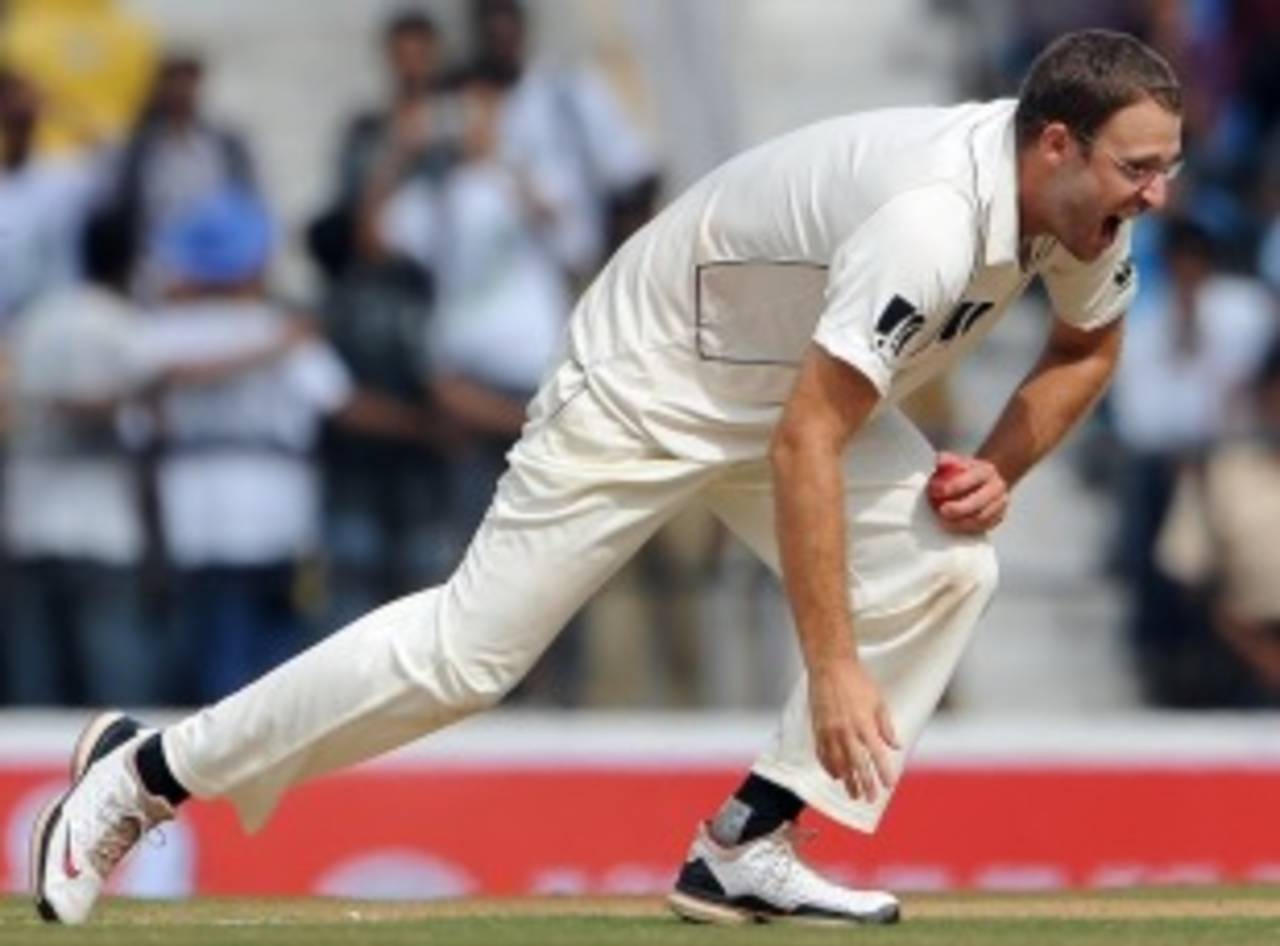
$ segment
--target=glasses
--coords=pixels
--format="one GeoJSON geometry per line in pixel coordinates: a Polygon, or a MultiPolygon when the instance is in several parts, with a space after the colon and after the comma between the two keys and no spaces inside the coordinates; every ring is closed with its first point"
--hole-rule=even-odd
{"type": "Polygon", "coordinates": [[[1146,160],[1136,163],[1121,157],[1092,137],[1076,134],[1077,140],[1087,147],[1096,148],[1110,160],[1127,182],[1141,189],[1150,185],[1158,176],[1168,183],[1176,179],[1183,169],[1185,161],[1181,158],[1167,164],[1146,160]]]}

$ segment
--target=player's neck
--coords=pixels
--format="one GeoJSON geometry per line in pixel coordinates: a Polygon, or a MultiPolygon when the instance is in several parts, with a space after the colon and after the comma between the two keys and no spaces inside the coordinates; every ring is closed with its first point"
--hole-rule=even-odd
{"type": "Polygon", "coordinates": [[[1050,233],[1047,218],[1043,211],[1039,198],[1044,192],[1044,169],[1031,153],[1023,152],[1017,158],[1017,196],[1019,251],[1021,255],[1028,251],[1034,238],[1050,233]]]}

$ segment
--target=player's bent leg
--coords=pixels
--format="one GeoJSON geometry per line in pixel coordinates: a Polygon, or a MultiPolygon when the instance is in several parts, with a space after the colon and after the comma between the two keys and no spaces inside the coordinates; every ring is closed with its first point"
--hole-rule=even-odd
{"type": "Polygon", "coordinates": [[[396,601],[368,615],[240,691],[165,731],[164,750],[177,780],[196,797],[229,797],[251,831],[262,824],[284,790],[301,780],[376,756],[497,702],[523,676],[571,616],[605,579],[715,472],[704,464],[670,457],[620,422],[588,392],[578,370],[570,365],[555,376],[536,400],[525,435],[512,451],[510,468],[501,480],[492,505],[457,572],[443,585],[396,601]]]}
{"type": "Polygon", "coordinates": [[[174,816],[170,804],[146,791],[132,762],[134,749],[149,735],[138,722],[116,711],[95,716],[84,729],[71,756],[71,789],[53,801],[38,815],[32,832],[31,885],[38,913],[45,921],[76,925],[87,920],[112,870],[128,854],[147,831],[174,816]]]}
{"type": "MultiPolygon", "coordinates": [[[[901,775],[904,762],[932,715],[997,585],[996,555],[987,543],[966,541],[949,548],[926,574],[934,578],[924,594],[897,607],[885,602],[884,610],[870,613],[854,612],[861,659],[880,685],[903,750],[890,756],[896,777],[901,775]]],[[[874,802],[851,798],[840,781],[831,778],[817,760],[809,710],[807,680],[802,677],[789,698],[774,736],[751,770],[788,788],[831,819],[864,832],[874,832],[893,798],[895,789],[881,790],[874,802]]]]}
{"type": "MultiPolygon", "coordinates": [[[[846,459],[846,504],[852,608],[861,657],[880,684],[901,743],[910,748],[933,711],[997,582],[995,555],[987,539],[954,535],[942,529],[923,494],[936,457],[931,447],[897,411],[881,414],[854,442],[846,459]]],[[[864,831],[874,830],[893,792],[883,790],[874,804],[850,798],[840,782],[829,777],[818,762],[811,728],[806,681],[802,678],[792,692],[773,741],[752,767],[753,773],[839,822],[864,831]]],[[[773,485],[766,463],[741,468],[708,491],[707,501],[714,513],[776,572],[781,568],[773,526],[773,485]]],[[[900,769],[905,753],[895,754],[893,762],[900,769]]]]}
{"type": "MultiPolygon", "coordinates": [[[[193,797],[228,797],[250,831],[262,826],[285,789],[300,781],[375,756],[495,703],[518,681],[586,598],[716,472],[704,463],[675,459],[634,434],[589,395],[570,369],[566,391],[557,387],[560,375],[542,392],[489,512],[458,571],[446,584],[399,600],[368,615],[236,693],[164,730],[160,742],[169,777],[193,797]]],[[[92,764],[64,801],[62,809],[44,819],[36,838],[46,873],[67,830],[80,832],[94,849],[107,838],[95,883],[80,883],[56,916],[73,923],[87,916],[107,874],[132,845],[122,842],[168,813],[150,807],[149,796],[137,793],[133,741],[92,764]],[[95,814],[101,804],[127,812],[123,822],[95,814]],[[105,823],[87,834],[76,826],[99,823],[105,823]]],[[[39,887],[42,898],[61,881],[52,873],[39,887]]]]}

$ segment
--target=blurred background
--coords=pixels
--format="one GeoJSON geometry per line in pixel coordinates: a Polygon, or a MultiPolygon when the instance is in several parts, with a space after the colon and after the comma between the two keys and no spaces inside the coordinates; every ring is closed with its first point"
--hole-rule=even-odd
{"type": "MultiPolygon", "coordinates": [[[[1080,27],[1124,28],[1172,59],[1186,85],[1186,163],[1169,215],[1140,223],[1134,251],[1142,282],[1118,379],[1096,416],[1021,487],[1001,533],[1002,587],[947,697],[934,759],[1122,749],[1136,744],[1268,752],[1280,685],[1280,139],[1280,6],[1270,0],[1092,0],[1061,6],[998,0],[528,0],[218,0],[9,0],[0,7],[0,700],[9,710],[0,748],[43,765],[43,734],[64,732],[58,709],[108,704],[178,708],[213,701],[376,604],[447,577],[483,512],[538,376],[554,361],[572,301],[615,246],[701,174],[744,147],[817,118],[857,109],[1011,95],[1031,57],[1057,34],[1080,27]],[[1017,720],[1054,719],[1037,737],[1017,720]],[[1100,735],[1116,719],[1143,722],[1100,735]]],[[[799,668],[785,605],[773,577],[709,518],[696,510],[669,526],[579,615],[510,702],[534,722],[482,724],[518,732],[562,708],[631,711],[583,734],[575,760],[609,758],[624,730],[652,751],[656,732],[699,732],[679,759],[748,758],[799,668]],[[647,712],[696,709],[706,712],[627,730],[647,712]]],[[[973,450],[1040,347],[1051,315],[1034,293],[957,373],[916,396],[909,409],[939,447],[973,450]]],[[[559,889],[512,878],[430,890],[559,889]]],[[[625,874],[611,889],[650,889],[655,874],[625,874]]],[[[552,722],[545,738],[563,753],[568,722],[552,722]]],[[[506,759],[511,737],[471,740],[506,759]]],[[[404,877],[394,860],[360,876],[404,877]]]]}

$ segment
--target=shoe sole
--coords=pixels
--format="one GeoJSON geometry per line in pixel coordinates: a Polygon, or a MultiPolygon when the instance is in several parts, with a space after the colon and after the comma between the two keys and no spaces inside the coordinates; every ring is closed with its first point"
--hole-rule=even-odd
{"type": "Polygon", "coordinates": [[[30,886],[38,915],[48,923],[64,923],[44,895],[43,880],[51,835],[66,799],[75,788],[91,764],[104,754],[95,752],[100,742],[114,726],[129,719],[126,715],[118,711],[108,711],[95,715],[82,731],[73,750],[70,769],[71,785],[65,792],[45,805],[38,814],[32,829],[29,862],[31,866],[30,886]]]}
{"type": "Polygon", "coordinates": [[[68,793],[65,793],[44,806],[38,816],[32,830],[29,861],[31,866],[30,888],[33,893],[36,910],[41,919],[48,923],[63,923],[62,919],[44,896],[43,889],[44,868],[52,829],[56,822],[68,793]]]}
{"type": "Polygon", "coordinates": [[[722,925],[736,925],[774,923],[826,927],[839,927],[894,924],[900,920],[900,910],[896,907],[886,911],[861,917],[842,917],[794,914],[771,913],[733,905],[695,896],[676,890],[667,896],[668,907],[680,918],[689,922],[722,925]]]}
{"type": "Polygon", "coordinates": [[[676,891],[668,894],[667,901],[669,909],[682,919],[690,922],[723,925],[741,925],[766,921],[753,911],[705,900],[676,891]]]}

